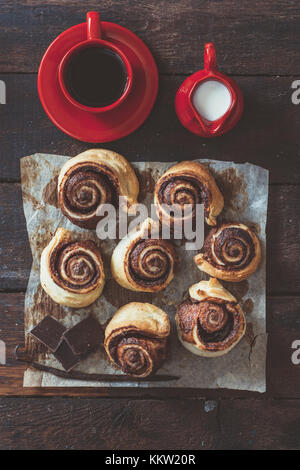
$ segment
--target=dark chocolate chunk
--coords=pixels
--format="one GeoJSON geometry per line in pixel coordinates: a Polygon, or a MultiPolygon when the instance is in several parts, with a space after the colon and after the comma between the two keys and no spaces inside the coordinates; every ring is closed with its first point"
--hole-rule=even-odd
{"type": "Polygon", "coordinates": [[[72,369],[80,362],[80,358],[79,356],[74,354],[72,350],[69,346],[67,342],[63,339],[60,345],[54,354],[55,358],[60,362],[65,370],[69,372],[72,369]]]}
{"type": "Polygon", "coordinates": [[[55,352],[59,346],[62,340],[62,336],[66,329],[64,326],[53,317],[48,314],[41,322],[30,331],[30,334],[35,338],[42,343],[53,352],[55,352]]]}
{"type": "Polygon", "coordinates": [[[94,350],[99,347],[100,344],[103,343],[103,337],[104,337],[102,328],[100,324],[97,320],[90,316],[75,325],[66,331],[63,336],[66,341],[70,347],[74,354],[83,356],[94,350]]]}

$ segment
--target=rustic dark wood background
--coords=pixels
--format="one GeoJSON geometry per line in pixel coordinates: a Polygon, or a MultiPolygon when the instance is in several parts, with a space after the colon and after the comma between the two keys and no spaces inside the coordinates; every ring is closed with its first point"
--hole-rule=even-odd
{"type": "Polygon", "coordinates": [[[7,88],[7,104],[0,106],[0,336],[8,345],[8,364],[0,367],[0,449],[277,449],[300,448],[300,368],[291,364],[291,343],[300,336],[300,107],[291,103],[292,82],[300,77],[300,5],[298,0],[202,0],[103,0],[98,2],[89,0],[0,0],[0,79],[5,81],[7,88]],[[268,271],[267,328],[269,333],[267,379],[267,393],[262,395],[244,392],[193,390],[178,391],[112,390],[60,390],[22,389],[23,368],[12,359],[13,346],[23,341],[23,303],[31,262],[31,258],[21,201],[19,158],[37,152],[46,152],[73,156],[91,146],[74,140],[57,130],[44,113],[38,98],[36,84],[38,65],[47,46],[62,30],[83,21],[87,10],[99,10],[104,20],[118,23],[132,30],[146,42],[156,59],[160,74],[160,91],[154,110],[142,127],[130,136],[105,146],[123,154],[130,160],[177,160],[201,157],[256,163],[270,170],[270,190],[268,220],[268,271]],[[212,140],[205,140],[188,133],[178,122],[173,105],[176,90],[185,77],[203,66],[203,46],[208,40],[216,44],[219,68],[234,77],[245,95],[245,111],[241,122],[228,135],[212,140]]]}

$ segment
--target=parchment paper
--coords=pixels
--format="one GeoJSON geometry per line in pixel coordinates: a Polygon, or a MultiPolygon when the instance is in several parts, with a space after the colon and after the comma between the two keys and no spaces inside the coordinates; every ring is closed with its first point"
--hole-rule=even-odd
{"type": "MultiPolygon", "coordinates": [[[[226,355],[218,358],[202,358],[188,352],[180,343],[177,337],[174,319],[177,305],[186,297],[189,286],[208,277],[197,268],[193,262],[194,251],[187,251],[182,244],[177,247],[182,261],[174,280],[164,291],[155,295],[131,292],[119,286],[112,278],[109,268],[110,256],[117,241],[99,241],[95,232],[81,229],[74,225],[62,214],[57,205],[56,192],[57,177],[62,166],[69,157],[41,154],[36,154],[21,159],[21,169],[23,202],[28,234],[33,257],[33,262],[25,298],[25,335],[26,349],[38,362],[60,368],[59,362],[40,345],[33,340],[28,333],[46,314],[51,314],[68,327],[73,325],[90,314],[94,315],[104,325],[119,307],[131,301],[148,301],[160,307],[168,313],[172,326],[168,359],[157,374],[168,374],[180,376],[180,380],[168,382],[140,383],[133,382],[123,383],[105,383],[68,380],[29,368],[24,375],[24,386],[40,386],[44,387],[63,386],[106,386],[223,388],[238,389],[265,392],[266,333],[265,313],[265,230],[267,214],[268,188],[268,171],[252,164],[239,164],[210,160],[198,160],[209,166],[225,198],[225,207],[218,221],[239,221],[247,224],[257,233],[262,245],[262,261],[257,272],[246,281],[239,283],[222,282],[225,287],[237,297],[246,315],[247,325],[246,335],[236,347],[226,355]],[[39,279],[40,257],[43,248],[47,245],[59,226],[72,230],[78,237],[94,239],[99,246],[104,260],[106,275],[106,284],[102,296],[88,308],[74,309],[60,306],[51,300],[41,287],[39,279]]],[[[156,180],[171,166],[177,162],[138,162],[133,164],[140,181],[140,202],[152,203],[153,191],[156,180]]],[[[79,364],[76,369],[86,372],[120,374],[109,362],[102,347],[79,364]]]]}

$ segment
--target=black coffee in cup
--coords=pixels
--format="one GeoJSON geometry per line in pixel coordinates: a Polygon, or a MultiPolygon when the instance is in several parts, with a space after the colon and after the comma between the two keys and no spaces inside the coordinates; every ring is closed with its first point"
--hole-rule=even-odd
{"type": "Polygon", "coordinates": [[[65,73],[65,83],[69,93],[74,99],[83,105],[90,107],[103,107],[111,105],[115,102],[123,95],[128,80],[125,64],[119,55],[111,49],[103,47],[91,46],[78,51],[70,59],[67,65],[65,73]]]}

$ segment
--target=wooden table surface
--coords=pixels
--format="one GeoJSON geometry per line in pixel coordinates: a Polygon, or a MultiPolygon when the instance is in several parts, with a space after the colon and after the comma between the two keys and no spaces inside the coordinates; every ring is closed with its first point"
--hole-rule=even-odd
{"type": "Polygon", "coordinates": [[[0,338],[7,344],[7,364],[0,367],[0,449],[228,449],[274,449],[300,448],[300,369],[291,362],[292,342],[300,337],[300,107],[292,103],[292,82],[300,77],[300,5],[298,0],[253,0],[249,2],[237,0],[105,0],[99,1],[83,0],[0,0],[0,79],[6,83],[7,103],[0,105],[0,267],[0,338]],[[267,364],[267,392],[263,394],[222,390],[138,390],[126,389],[60,390],[22,389],[23,367],[14,361],[12,353],[15,345],[23,341],[23,302],[31,264],[31,257],[21,200],[19,158],[39,151],[72,156],[93,146],[72,139],[56,129],[44,112],[38,99],[36,83],[38,66],[45,49],[58,34],[67,28],[83,21],[87,10],[99,10],[103,20],[115,22],[131,29],[145,41],[156,59],[160,74],[160,90],[153,112],[141,128],[130,136],[102,146],[120,152],[131,161],[140,160],[172,161],[200,157],[256,163],[270,170],[270,187],[267,234],[267,330],[269,334],[267,364]],[[241,122],[226,136],[210,140],[201,139],[187,132],[178,122],[173,103],[177,88],[186,76],[203,66],[203,45],[209,41],[215,42],[220,69],[235,78],[244,93],[245,111],[241,122]]]}

